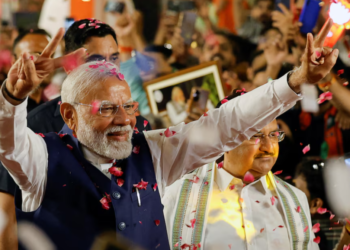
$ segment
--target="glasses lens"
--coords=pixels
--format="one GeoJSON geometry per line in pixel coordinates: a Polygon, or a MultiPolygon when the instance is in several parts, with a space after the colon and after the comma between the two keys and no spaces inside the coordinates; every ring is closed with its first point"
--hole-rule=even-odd
{"type": "Polygon", "coordinates": [[[133,102],[129,104],[125,104],[124,106],[124,110],[125,110],[127,114],[131,115],[135,113],[137,111],[138,107],[138,103],[137,102],[133,102]]]}
{"type": "Polygon", "coordinates": [[[102,104],[100,108],[100,114],[103,116],[110,116],[112,115],[114,110],[114,106],[110,104],[102,104]]]}

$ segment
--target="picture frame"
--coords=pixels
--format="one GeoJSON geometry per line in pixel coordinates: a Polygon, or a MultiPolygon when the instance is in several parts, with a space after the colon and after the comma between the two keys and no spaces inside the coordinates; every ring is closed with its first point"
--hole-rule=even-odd
{"type": "MultiPolygon", "coordinates": [[[[148,82],[144,83],[144,89],[146,93],[151,111],[154,115],[167,118],[170,104],[170,102],[174,103],[174,92],[181,92],[181,90],[186,102],[190,97],[192,87],[195,87],[209,91],[208,104],[208,109],[214,108],[220,100],[224,99],[225,95],[223,83],[221,76],[221,71],[217,62],[213,61],[213,62],[204,63],[193,67],[170,74],[160,77],[148,82]]],[[[177,125],[174,120],[171,119],[170,125],[177,125]]],[[[183,105],[180,105],[182,110],[183,113],[183,105]]]]}

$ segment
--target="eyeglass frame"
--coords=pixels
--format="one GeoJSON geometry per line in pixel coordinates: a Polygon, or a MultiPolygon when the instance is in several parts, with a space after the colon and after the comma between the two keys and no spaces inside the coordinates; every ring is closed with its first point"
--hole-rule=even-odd
{"type": "Polygon", "coordinates": [[[278,142],[280,142],[284,140],[285,138],[285,133],[286,132],[282,131],[278,130],[280,131],[272,131],[267,135],[258,132],[258,133],[253,135],[249,140],[257,139],[261,139],[259,140],[263,139],[268,136],[271,140],[272,139],[271,135],[270,137],[271,133],[275,133],[277,132],[282,135],[282,139],[281,140],[278,136],[277,139],[278,137],[278,142]],[[258,138],[253,138],[257,135],[260,135],[256,137],[260,137],[258,138]]]}
{"type": "MultiPolygon", "coordinates": [[[[109,117],[113,116],[118,113],[120,106],[122,106],[125,111],[128,115],[132,115],[136,113],[138,111],[138,107],[136,108],[132,114],[127,113],[124,106],[132,104],[137,103],[137,106],[139,103],[135,101],[130,101],[121,105],[117,105],[109,102],[107,101],[102,101],[98,111],[101,116],[104,117],[109,117]],[[111,115],[107,116],[103,116],[101,112],[101,108],[104,104],[113,106],[113,111],[111,115]]],[[[83,106],[94,107],[94,106],[90,104],[86,104],[77,102],[74,102],[73,105],[79,105],[83,106]]]]}

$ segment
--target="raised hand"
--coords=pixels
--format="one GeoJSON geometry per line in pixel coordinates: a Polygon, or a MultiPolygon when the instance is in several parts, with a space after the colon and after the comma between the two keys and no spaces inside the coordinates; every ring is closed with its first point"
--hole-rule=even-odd
{"type": "Polygon", "coordinates": [[[18,104],[19,102],[10,97],[12,96],[18,99],[24,99],[35,89],[40,85],[45,78],[55,70],[63,66],[64,61],[69,57],[73,55],[76,55],[80,57],[83,57],[85,53],[85,49],[80,49],[72,53],[62,57],[53,59],[51,57],[55,51],[62,38],[64,34],[64,30],[62,27],[55,36],[50,42],[44,50],[40,56],[36,57],[32,56],[27,52],[23,53],[22,57],[12,66],[9,72],[7,81],[6,82],[6,88],[8,92],[11,96],[5,93],[5,98],[13,104],[18,104]]]}
{"type": "Polygon", "coordinates": [[[302,62],[300,67],[298,69],[294,70],[290,77],[289,82],[290,87],[296,92],[300,92],[300,84],[307,83],[316,84],[328,74],[331,70],[335,64],[339,54],[339,50],[327,47],[323,47],[326,38],[332,26],[333,22],[330,18],[325,24],[315,40],[310,32],[307,36],[307,42],[304,54],[301,59],[302,62]]]}

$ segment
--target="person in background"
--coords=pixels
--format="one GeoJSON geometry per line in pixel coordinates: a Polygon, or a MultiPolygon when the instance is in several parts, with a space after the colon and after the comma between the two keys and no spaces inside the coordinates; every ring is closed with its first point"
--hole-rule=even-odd
{"type": "Polygon", "coordinates": [[[304,192],[307,198],[310,209],[311,216],[313,224],[320,223],[320,231],[315,235],[321,237],[321,241],[319,245],[321,250],[326,250],[334,248],[338,242],[342,231],[342,229],[336,219],[330,219],[331,213],[320,214],[318,211],[321,208],[325,208],[330,209],[329,204],[327,200],[325,189],[325,185],[324,181],[323,170],[326,166],[326,162],[318,157],[308,157],[298,164],[293,182],[297,188],[304,192]]]}
{"type": "MultiPolygon", "coordinates": [[[[188,246],[195,246],[205,250],[228,249],[260,249],[278,250],[283,249],[318,249],[317,243],[313,242],[314,236],[312,230],[311,218],[307,199],[304,193],[275,176],[271,171],[279,155],[279,144],[284,138],[284,132],[279,130],[276,120],[274,120],[249,139],[244,140],[242,144],[230,151],[224,153],[223,161],[218,165],[214,163],[208,164],[184,176],[166,189],[162,202],[165,207],[164,211],[170,244],[172,249],[184,248],[188,246]]],[[[225,99],[229,100],[239,98],[244,91],[236,91],[225,99]]],[[[205,145],[206,138],[201,144],[205,145]]],[[[217,107],[223,106],[220,102],[217,107]]]]}
{"type": "MultiPolygon", "coordinates": [[[[13,48],[13,64],[20,58],[22,53],[26,51],[27,52],[34,56],[40,55],[43,50],[48,44],[50,40],[50,36],[45,30],[39,29],[33,29],[35,30],[30,30],[22,32],[18,36],[14,41],[13,48]]],[[[51,82],[52,75],[44,80],[42,84],[38,88],[33,91],[29,97],[27,109],[28,113],[48,100],[43,94],[44,90],[51,82]]]]}
{"type": "Polygon", "coordinates": [[[171,101],[169,101],[166,105],[167,112],[172,124],[176,125],[184,121],[187,117],[186,106],[185,97],[183,91],[180,87],[175,87],[172,89],[171,96],[171,101]]]}

